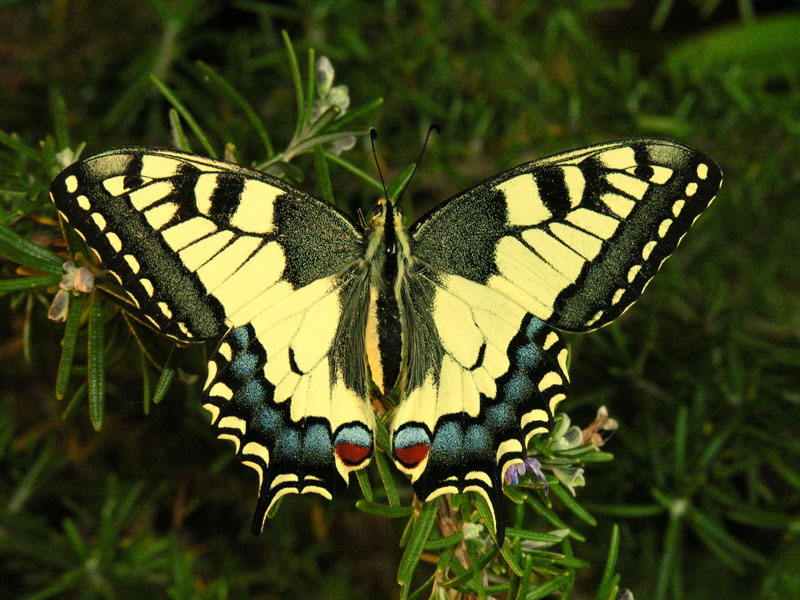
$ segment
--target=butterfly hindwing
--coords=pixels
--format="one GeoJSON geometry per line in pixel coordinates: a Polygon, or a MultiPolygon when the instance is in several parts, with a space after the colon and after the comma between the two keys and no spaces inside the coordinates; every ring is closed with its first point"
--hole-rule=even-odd
{"type": "Polygon", "coordinates": [[[414,257],[443,272],[457,274],[499,291],[556,328],[571,331],[586,331],[603,326],[623,313],[639,296],[665,259],[671,254],[699,214],[711,203],[721,184],[721,172],[710,158],[685,146],[665,140],[635,139],[594,146],[528,163],[490,179],[440,205],[412,227],[414,257]]]}
{"type": "Polygon", "coordinates": [[[413,327],[423,323],[431,323],[436,335],[421,348],[409,348],[413,358],[409,369],[424,373],[424,377],[409,378],[406,398],[393,415],[392,426],[393,457],[399,469],[410,475],[416,492],[425,501],[446,493],[477,492],[486,499],[493,513],[498,539],[503,538],[502,479],[507,466],[524,459],[529,438],[551,428],[555,407],[566,395],[568,380],[566,369],[567,350],[558,333],[500,293],[458,276],[425,272],[409,276],[411,281],[424,278],[430,286],[430,305],[417,304],[409,316],[413,327]]]}
{"type": "Polygon", "coordinates": [[[242,462],[256,470],[259,478],[259,498],[252,526],[254,533],[260,532],[267,514],[277,500],[287,493],[316,493],[329,499],[347,484],[350,472],[366,465],[372,456],[374,417],[371,407],[364,400],[366,393],[363,380],[351,378],[342,363],[335,360],[338,351],[347,352],[348,341],[341,328],[342,319],[337,313],[343,288],[355,283],[338,283],[334,277],[314,282],[274,304],[265,317],[234,329],[224,337],[210,364],[204,395],[204,405],[218,431],[218,437],[232,441],[242,462]]]}

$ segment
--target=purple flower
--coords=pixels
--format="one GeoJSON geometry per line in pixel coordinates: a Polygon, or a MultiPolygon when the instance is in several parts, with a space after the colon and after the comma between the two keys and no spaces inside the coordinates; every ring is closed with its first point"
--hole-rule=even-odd
{"type": "Polygon", "coordinates": [[[507,485],[517,485],[521,477],[529,471],[535,474],[537,479],[542,483],[546,495],[549,491],[548,484],[546,478],[541,469],[541,465],[537,459],[528,457],[521,463],[513,464],[506,470],[504,478],[507,485]]]}

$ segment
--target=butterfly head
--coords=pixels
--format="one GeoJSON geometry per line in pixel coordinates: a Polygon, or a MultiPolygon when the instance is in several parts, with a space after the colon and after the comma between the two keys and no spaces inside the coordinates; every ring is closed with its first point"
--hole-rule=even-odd
{"type": "Polygon", "coordinates": [[[381,197],[375,204],[372,209],[368,227],[375,229],[378,228],[383,228],[388,220],[391,220],[396,209],[391,201],[384,197],[381,197]]]}

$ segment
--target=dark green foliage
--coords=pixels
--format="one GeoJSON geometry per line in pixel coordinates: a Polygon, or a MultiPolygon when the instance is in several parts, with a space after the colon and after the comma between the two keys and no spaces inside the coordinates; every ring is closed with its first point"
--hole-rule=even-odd
{"type": "MultiPolygon", "coordinates": [[[[797,565],[800,512],[800,260],[800,143],[800,13],[760,14],[751,1],[428,3],[303,1],[285,4],[114,0],[101,3],[0,2],[0,32],[6,49],[0,74],[0,332],[0,597],[340,598],[429,597],[432,587],[454,589],[474,597],[545,598],[552,594],[608,600],[627,587],[639,598],[788,598],[800,596],[797,565]],[[288,497],[258,540],[246,533],[256,493],[252,474],[235,466],[229,447],[213,440],[199,401],[206,361],[203,347],[175,348],[139,322],[115,282],[98,274],[92,293],[71,292],[65,325],[46,319],[68,256],[76,267],[96,268],[85,245],[58,221],[48,198],[49,179],[82,153],[133,145],[171,146],[235,160],[280,175],[350,211],[367,210],[382,192],[365,134],[370,125],[379,129],[378,153],[391,196],[400,192],[431,121],[441,124],[403,200],[405,215],[420,214],[449,195],[523,161],[587,143],[642,134],[675,138],[708,153],[726,172],[721,194],[638,304],[618,322],[592,335],[571,337],[572,395],[562,406],[575,424],[587,427],[602,404],[621,426],[602,452],[575,439],[565,419],[554,434],[535,442],[551,491],[547,497],[531,478],[508,490],[509,527],[504,548],[482,543],[488,534],[470,528],[488,509],[466,497],[414,506],[409,486],[381,453],[341,501],[288,497]],[[353,103],[345,111],[312,67],[320,56],[328,56],[353,103]],[[354,150],[338,154],[351,136],[358,137],[354,150]]],[[[379,429],[378,447],[387,448],[389,434],[379,429]]]]}

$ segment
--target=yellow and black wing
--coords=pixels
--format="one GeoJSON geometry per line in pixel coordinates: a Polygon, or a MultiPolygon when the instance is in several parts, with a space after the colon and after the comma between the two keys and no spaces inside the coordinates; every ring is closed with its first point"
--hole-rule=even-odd
{"type": "Polygon", "coordinates": [[[365,309],[357,299],[367,297],[359,267],[363,252],[363,234],[343,213],[273,177],[228,163],[170,150],[131,148],[102,153],[69,166],[52,182],[51,195],[60,214],[91,247],[155,328],[185,343],[224,336],[211,362],[204,392],[204,407],[210,412],[220,438],[232,440],[241,460],[259,474],[260,492],[253,528],[259,532],[270,506],[285,493],[317,493],[329,498],[348,481],[349,472],[367,464],[373,453],[374,412],[367,401],[363,359],[363,338],[352,340],[352,332],[365,327],[365,309]]]}
{"type": "Polygon", "coordinates": [[[483,495],[493,509],[498,539],[503,540],[502,481],[506,468],[524,458],[529,437],[551,429],[555,408],[567,396],[567,350],[558,330],[582,332],[601,327],[619,316],[638,298],[654,274],[679,243],[699,214],[711,203],[721,184],[721,170],[706,156],[676,142],[652,139],[632,139],[584,148],[522,165],[492,178],[448,200],[420,219],[411,229],[412,266],[407,276],[406,329],[417,333],[411,337],[404,400],[395,413],[392,428],[393,457],[398,467],[410,475],[418,495],[425,500],[443,493],[473,491],[483,495]]]}

